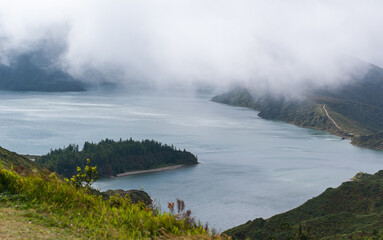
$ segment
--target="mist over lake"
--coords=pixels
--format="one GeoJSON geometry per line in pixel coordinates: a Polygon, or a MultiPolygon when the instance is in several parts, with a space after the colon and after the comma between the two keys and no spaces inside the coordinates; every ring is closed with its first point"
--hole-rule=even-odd
{"type": "Polygon", "coordinates": [[[71,143],[82,145],[86,141],[98,141],[108,138],[116,140],[130,138],[137,140],[152,139],[190,151],[199,157],[200,165],[170,171],[100,180],[95,183],[95,187],[102,190],[113,189],[145,189],[165,211],[168,202],[183,199],[196,218],[221,231],[258,217],[266,218],[298,206],[307,200],[321,193],[328,187],[335,187],[361,171],[372,173],[382,169],[383,153],[353,146],[339,137],[315,130],[306,129],[280,122],[270,121],[259,118],[254,110],[218,104],[208,101],[215,94],[197,94],[180,91],[166,92],[142,92],[138,94],[122,91],[93,91],[78,93],[34,93],[0,92],[0,146],[18,153],[44,154],[53,149],[66,146],[71,143]]]}

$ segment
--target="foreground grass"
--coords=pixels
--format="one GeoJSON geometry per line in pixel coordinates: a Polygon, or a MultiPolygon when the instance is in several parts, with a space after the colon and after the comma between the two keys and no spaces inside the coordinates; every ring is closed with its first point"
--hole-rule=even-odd
{"type": "Polygon", "coordinates": [[[17,209],[13,207],[8,206],[0,205],[0,239],[61,239],[76,239],[75,234],[67,229],[62,229],[55,227],[51,227],[45,226],[36,222],[34,218],[27,216],[34,212],[32,209],[24,210],[17,209]]]}
{"type": "MultiPolygon", "coordinates": [[[[206,239],[221,238],[221,236],[213,236],[201,225],[182,212],[178,214],[163,213],[140,204],[132,204],[129,199],[116,196],[107,201],[103,200],[100,196],[92,195],[87,189],[77,188],[57,177],[55,173],[46,173],[36,170],[30,174],[18,173],[10,169],[2,168],[0,172],[0,203],[3,208],[5,215],[11,216],[15,213],[19,218],[9,218],[9,224],[5,224],[4,229],[8,229],[12,233],[12,221],[16,221],[21,226],[25,225],[24,217],[37,224],[33,234],[41,232],[49,239],[50,235],[45,233],[52,230],[52,238],[64,239],[69,235],[73,238],[110,239],[144,239],[148,238],[169,239],[206,239]],[[54,231],[58,229],[65,229],[62,231],[54,231]]],[[[35,238],[41,238],[37,234],[35,238]]]]}

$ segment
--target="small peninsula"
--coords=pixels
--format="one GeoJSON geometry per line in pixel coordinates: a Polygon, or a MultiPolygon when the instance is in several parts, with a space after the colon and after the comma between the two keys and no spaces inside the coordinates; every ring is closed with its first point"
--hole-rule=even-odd
{"type": "Polygon", "coordinates": [[[134,141],[133,139],[115,141],[110,139],[106,139],[96,143],[85,142],[81,152],[78,145],[70,145],[66,148],[53,150],[49,153],[36,159],[36,163],[54,172],[56,172],[68,178],[76,174],[76,166],[84,167],[84,160],[88,158],[91,159],[93,165],[97,165],[98,174],[99,178],[128,175],[132,172],[135,173],[141,173],[146,170],[152,171],[157,171],[162,168],[171,166],[176,167],[187,165],[193,165],[198,164],[197,157],[185,150],[181,150],[177,149],[173,146],[169,146],[153,140],[134,141]]]}

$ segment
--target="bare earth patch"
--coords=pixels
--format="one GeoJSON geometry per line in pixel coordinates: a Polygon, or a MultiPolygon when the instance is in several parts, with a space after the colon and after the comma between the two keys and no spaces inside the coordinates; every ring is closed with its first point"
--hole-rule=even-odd
{"type": "Polygon", "coordinates": [[[59,228],[52,227],[48,227],[35,223],[23,215],[27,213],[27,210],[17,210],[12,208],[4,207],[0,207],[0,239],[63,239],[74,239],[74,236],[67,231],[59,228]]]}

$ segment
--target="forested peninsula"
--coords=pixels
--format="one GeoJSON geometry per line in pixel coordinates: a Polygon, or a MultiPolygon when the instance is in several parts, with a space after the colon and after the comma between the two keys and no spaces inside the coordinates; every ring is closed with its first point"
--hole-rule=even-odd
{"type": "Polygon", "coordinates": [[[52,150],[47,154],[36,159],[36,163],[54,172],[57,172],[65,177],[69,178],[76,174],[76,166],[85,167],[85,159],[91,159],[92,165],[96,165],[99,178],[112,177],[126,172],[153,169],[169,166],[180,165],[191,165],[198,164],[197,157],[185,150],[181,150],[177,149],[173,146],[169,146],[153,140],[134,141],[133,139],[115,141],[108,139],[96,143],[85,142],[81,151],[78,145],[69,145],[68,147],[52,150]]]}

